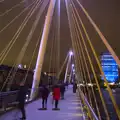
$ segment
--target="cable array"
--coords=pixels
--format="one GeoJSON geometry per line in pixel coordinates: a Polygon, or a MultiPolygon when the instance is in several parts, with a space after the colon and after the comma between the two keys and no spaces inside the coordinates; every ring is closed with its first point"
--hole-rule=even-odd
{"type": "Polygon", "coordinates": [[[11,85],[13,81],[15,76],[18,69],[18,65],[21,63],[25,53],[30,42],[32,38],[34,32],[37,26],[41,16],[46,7],[48,3],[49,2],[38,1],[40,0],[36,1],[36,5],[35,3],[32,9],[31,9],[24,20],[20,26],[18,30],[11,41],[9,43],[4,51],[5,57],[4,55],[3,59],[1,55],[2,60],[1,64],[3,62],[6,56],[10,51],[11,47],[12,48],[20,34],[29,20],[38,8],[40,8],[40,9],[33,24],[32,28],[28,35],[26,40],[17,58],[13,66],[8,75],[7,79],[5,81],[1,90],[4,88],[7,82],[8,82],[8,83],[7,89],[9,90],[11,87],[11,85]],[[11,78],[9,82],[8,81],[8,79],[10,76],[11,78]],[[5,51],[6,49],[7,50],[6,52],[8,53],[5,53],[5,51]]]}
{"type": "Polygon", "coordinates": [[[9,12],[10,12],[14,9],[18,7],[23,3],[26,1],[24,0],[21,1],[21,2],[15,5],[9,9],[7,9],[4,13],[0,14],[0,17],[2,17],[7,14],[9,14],[9,12]]]}

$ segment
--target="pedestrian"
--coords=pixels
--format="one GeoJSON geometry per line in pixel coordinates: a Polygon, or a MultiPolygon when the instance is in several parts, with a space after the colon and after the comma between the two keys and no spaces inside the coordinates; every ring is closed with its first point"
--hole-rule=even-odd
{"type": "Polygon", "coordinates": [[[27,95],[28,89],[26,85],[23,84],[25,83],[21,83],[20,86],[17,99],[18,103],[18,107],[20,110],[22,114],[22,118],[19,119],[23,120],[27,119],[26,118],[25,105],[26,93],[27,95]]]}
{"type": "Polygon", "coordinates": [[[55,102],[55,108],[52,109],[54,110],[59,110],[58,106],[60,97],[60,87],[57,85],[55,85],[53,89],[53,99],[55,102]]]}
{"type": "Polygon", "coordinates": [[[61,99],[64,99],[65,87],[65,85],[63,84],[61,84],[60,89],[61,95],[61,99]]]}
{"type": "Polygon", "coordinates": [[[47,101],[49,94],[49,90],[44,84],[41,91],[42,103],[42,108],[43,110],[47,110],[47,101]]]}
{"type": "Polygon", "coordinates": [[[68,89],[69,82],[67,80],[65,84],[66,84],[66,89],[68,89]]]}
{"type": "Polygon", "coordinates": [[[75,83],[73,83],[73,93],[76,93],[77,88],[77,84],[75,83]]]}

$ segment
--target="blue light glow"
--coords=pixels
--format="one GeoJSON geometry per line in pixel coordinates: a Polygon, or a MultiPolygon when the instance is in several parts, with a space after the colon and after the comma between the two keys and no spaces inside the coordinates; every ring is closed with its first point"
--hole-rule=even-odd
{"type": "MultiPolygon", "coordinates": [[[[113,59],[112,54],[111,56],[108,52],[107,54],[105,53],[106,54],[103,53],[101,57],[101,62],[102,68],[104,72],[105,76],[108,81],[109,82],[113,82],[117,81],[119,76],[118,73],[118,65],[117,65],[115,60],[113,59]]],[[[102,75],[102,78],[101,76],[102,80],[104,79],[102,75]]]]}

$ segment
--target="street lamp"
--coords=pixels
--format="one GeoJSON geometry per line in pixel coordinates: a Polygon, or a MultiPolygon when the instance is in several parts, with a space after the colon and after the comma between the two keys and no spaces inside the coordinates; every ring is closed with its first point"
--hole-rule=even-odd
{"type": "Polygon", "coordinates": [[[72,69],[74,66],[74,64],[72,64],[72,69]]]}
{"type": "Polygon", "coordinates": [[[70,50],[69,55],[72,56],[73,54],[72,50],[71,52],[70,50]]]}
{"type": "Polygon", "coordinates": [[[18,68],[22,69],[22,65],[20,64],[19,63],[18,68]]]}

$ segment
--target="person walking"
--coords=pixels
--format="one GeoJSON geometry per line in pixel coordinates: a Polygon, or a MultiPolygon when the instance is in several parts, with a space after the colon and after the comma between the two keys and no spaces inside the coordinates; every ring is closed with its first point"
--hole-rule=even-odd
{"type": "Polygon", "coordinates": [[[65,87],[65,85],[63,84],[61,84],[60,89],[61,95],[61,99],[64,99],[65,87]]]}
{"type": "Polygon", "coordinates": [[[76,93],[77,87],[77,83],[73,83],[73,93],[76,93]]]}
{"type": "Polygon", "coordinates": [[[18,103],[18,107],[20,110],[22,114],[22,118],[19,119],[24,120],[26,119],[25,107],[25,103],[26,95],[28,91],[27,85],[26,87],[23,82],[22,84],[21,82],[20,86],[17,99],[18,103]]]}
{"type": "Polygon", "coordinates": [[[66,89],[68,89],[69,82],[67,80],[65,84],[66,84],[66,89]]]}
{"type": "Polygon", "coordinates": [[[52,109],[54,110],[59,110],[58,105],[60,97],[60,87],[58,85],[55,85],[54,89],[53,87],[53,99],[55,102],[55,108],[52,109]]]}
{"type": "Polygon", "coordinates": [[[41,91],[42,95],[41,93],[42,101],[42,108],[43,110],[47,110],[47,101],[49,94],[49,90],[44,84],[41,91]]]}

